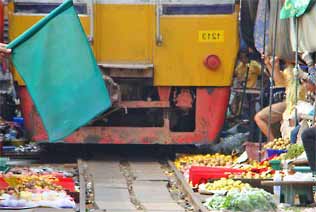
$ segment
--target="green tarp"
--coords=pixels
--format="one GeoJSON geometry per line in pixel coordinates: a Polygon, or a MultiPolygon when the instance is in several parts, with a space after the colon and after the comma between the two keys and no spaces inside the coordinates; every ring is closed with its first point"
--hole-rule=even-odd
{"type": "Polygon", "coordinates": [[[97,65],[96,61],[71,0],[67,0],[57,8],[9,44],[7,48],[12,48],[12,59],[13,63],[25,82],[30,94],[41,117],[48,134],[50,141],[54,141],[59,140],[67,136],[80,127],[86,124],[92,119],[110,107],[111,103],[107,89],[97,65]]]}
{"type": "Polygon", "coordinates": [[[285,0],[284,6],[282,8],[280,14],[280,18],[283,19],[294,17],[299,17],[309,10],[311,7],[315,2],[315,0],[285,0]]]}

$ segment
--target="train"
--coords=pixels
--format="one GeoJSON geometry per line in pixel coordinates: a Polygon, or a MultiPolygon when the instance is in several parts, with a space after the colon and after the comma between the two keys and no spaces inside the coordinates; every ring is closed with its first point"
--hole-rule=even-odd
{"type": "MultiPolygon", "coordinates": [[[[74,4],[97,61],[99,67],[110,90],[113,106],[107,111],[60,142],[70,143],[127,144],[208,144],[216,140],[224,124],[226,112],[228,105],[234,69],[239,47],[239,32],[238,28],[239,4],[234,0],[74,0],[74,4]]],[[[8,35],[9,41],[14,39],[60,4],[63,0],[12,0],[7,2],[6,13],[8,24],[8,35]]],[[[18,94],[21,101],[21,109],[25,122],[25,127],[31,140],[41,142],[48,142],[48,136],[25,85],[15,68],[11,64],[10,69],[18,86],[18,94]]]]}

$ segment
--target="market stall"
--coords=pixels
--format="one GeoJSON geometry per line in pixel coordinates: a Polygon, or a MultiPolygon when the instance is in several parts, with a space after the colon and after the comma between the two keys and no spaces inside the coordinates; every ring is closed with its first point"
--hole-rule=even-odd
{"type": "Polygon", "coordinates": [[[1,174],[0,179],[0,209],[20,209],[40,207],[63,208],[76,208],[76,205],[79,201],[79,183],[77,166],[71,165],[30,165],[28,166],[18,166],[12,167],[1,174]]]}
{"type": "Polygon", "coordinates": [[[204,198],[205,206],[211,210],[218,210],[222,209],[240,211],[251,211],[258,208],[262,211],[268,211],[276,209],[282,203],[291,206],[306,206],[315,202],[312,188],[316,183],[315,178],[313,177],[309,167],[303,166],[303,162],[307,160],[303,145],[299,144],[290,144],[289,139],[283,139],[279,138],[265,144],[263,147],[264,156],[261,161],[253,160],[247,156],[255,153],[246,152],[239,155],[226,155],[218,153],[212,154],[199,154],[193,155],[179,154],[174,162],[175,165],[195,192],[210,196],[204,198]]]}

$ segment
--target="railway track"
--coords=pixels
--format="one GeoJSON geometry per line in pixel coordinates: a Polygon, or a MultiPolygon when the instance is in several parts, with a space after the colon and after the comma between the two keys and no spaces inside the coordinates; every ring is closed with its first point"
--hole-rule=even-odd
{"type": "MultiPolygon", "coordinates": [[[[158,147],[138,146],[89,146],[57,145],[52,148],[50,148],[43,152],[41,156],[33,158],[33,163],[50,164],[58,163],[63,164],[68,163],[77,164],[79,172],[80,188],[80,202],[76,211],[86,211],[125,212],[196,212],[205,212],[208,210],[202,205],[201,200],[205,198],[193,192],[181,173],[177,170],[170,159],[175,153],[174,149],[158,147]]],[[[28,212],[47,211],[54,211],[51,209],[32,209],[28,212]]],[[[27,160],[23,160],[26,166],[31,161],[28,157],[27,160]]],[[[60,210],[64,212],[74,210],[60,210]]]]}
{"type": "MultiPolygon", "coordinates": [[[[202,205],[202,201],[208,197],[193,192],[181,173],[176,169],[173,162],[168,158],[172,158],[176,152],[184,152],[177,149],[171,152],[168,148],[141,146],[108,146],[104,145],[92,147],[86,146],[70,146],[62,146],[57,150],[50,149],[48,153],[44,153],[45,157],[38,157],[33,159],[33,165],[38,163],[52,165],[52,163],[61,163],[62,167],[67,164],[76,166],[76,161],[79,170],[80,192],[80,200],[76,210],[70,209],[57,210],[61,212],[81,211],[88,212],[184,212],[204,212],[209,211],[202,205]]],[[[34,208],[36,209],[22,210],[28,212],[50,212],[57,211],[56,209],[40,208],[34,208]]],[[[29,160],[16,161],[12,160],[13,164],[21,166],[27,166],[32,162],[29,160]]],[[[295,208],[291,211],[304,211],[308,212],[315,211],[315,207],[310,208],[295,208]]],[[[277,209],[282,212],[289,211],[286,207],[277,209]]]]}
{"type": "MultiPolygon", "coordinates": [[[[200,198],[194,194],[189,186],[185,181],[182,175],[177,171],[172,162],[163,156],[142,155],[128,154],[122,154],[118,155],[109,155],[92,158],[88,160],[80,160],[78,163],[80,172],[83,176],[89,176],[93,185],[94,203],[92,208],[98,211],[115,212],[134,212],[138,211],[151,212],[180,212],[199,211],[203,212],[207,211],[201,202],[200,198]]],[[[80,205],[80,211],[85,211],[84,205],[80,205]]],[[[85,193],[81,189],[81,194],[85,193]]],[[[83,181],[84,177],[79,178],[83,181]]],[[[83,194],[81,198],[85,198],[83,194]]]]}

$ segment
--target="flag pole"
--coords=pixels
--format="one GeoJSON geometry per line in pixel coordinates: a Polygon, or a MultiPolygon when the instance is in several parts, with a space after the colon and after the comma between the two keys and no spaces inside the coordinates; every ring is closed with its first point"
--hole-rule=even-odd
{"type": "Polygon", "coordinates": [[[277,34],[278,17],[279,9],[278,4],[279,6],[279,0],[276,0],[277,4],[275,22],[275,28],[273,40],[272,60],[272,72],[269,79],[270,79],[270,84],[269,101],[269,111],[268,128],[268,141],[270,141],[271,125],[272,104],[273,98],[273,94],[274,82],[273,80],[274,76],[275,64],[275,57],[277,34]]]}

